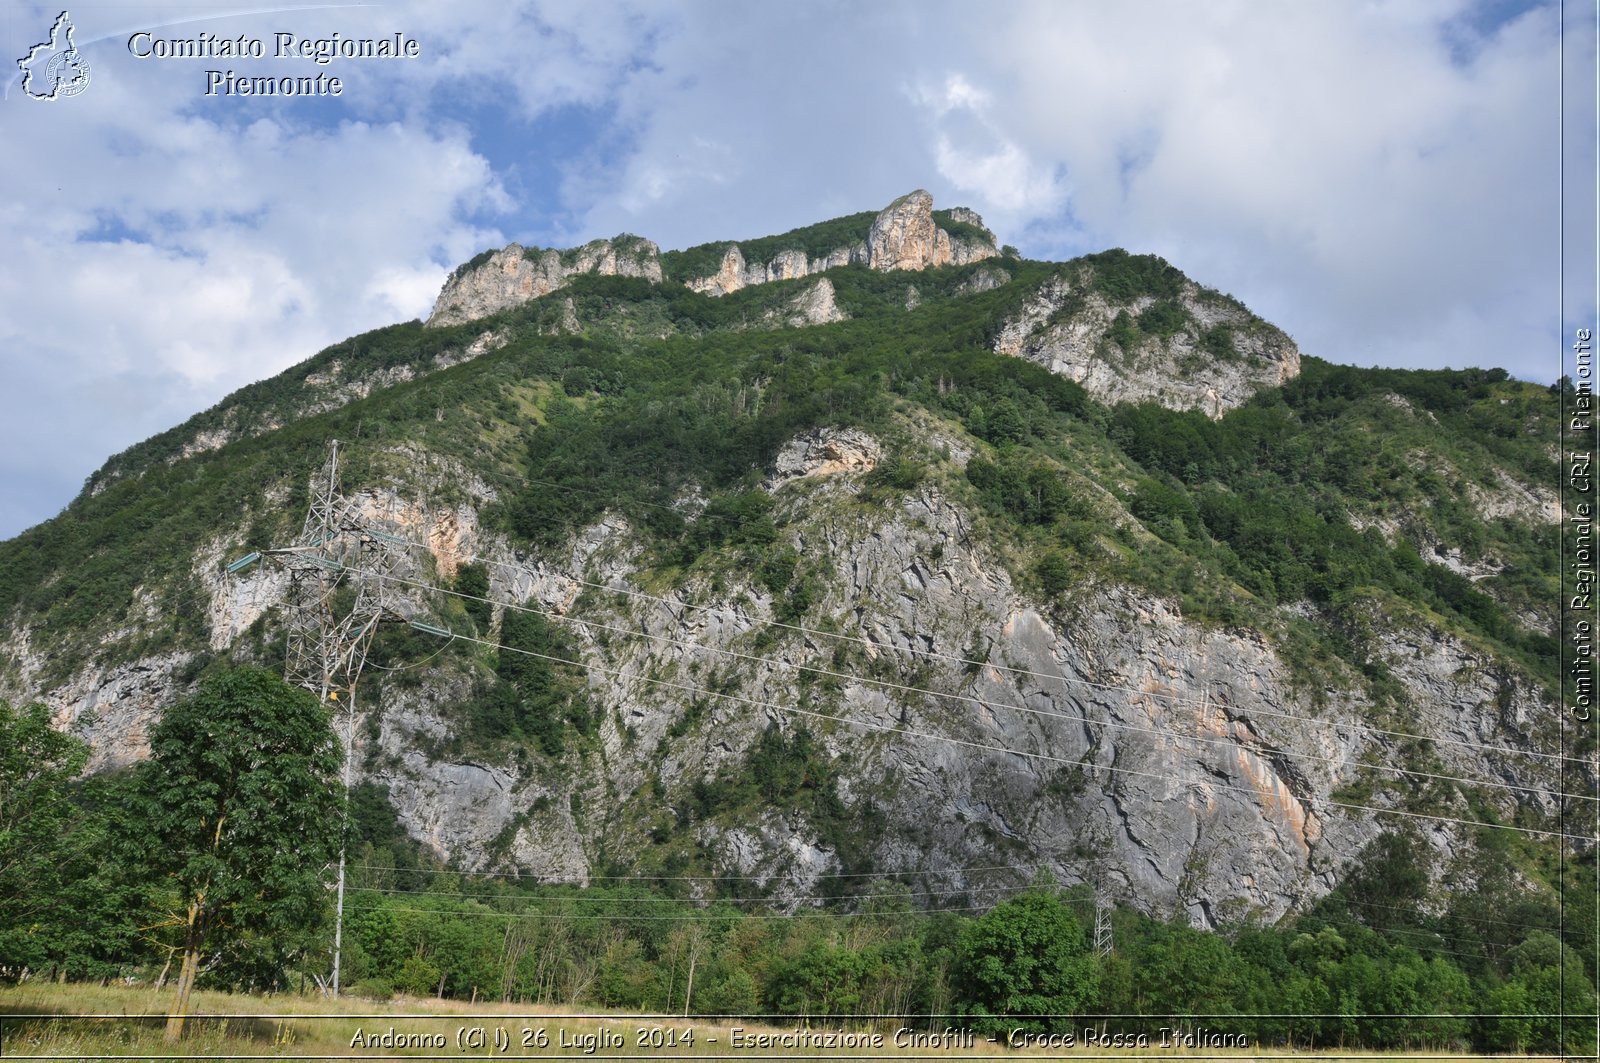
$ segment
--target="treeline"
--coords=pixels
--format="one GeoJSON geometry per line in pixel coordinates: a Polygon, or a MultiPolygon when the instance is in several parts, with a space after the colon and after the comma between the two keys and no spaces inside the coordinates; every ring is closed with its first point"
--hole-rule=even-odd
{"type": "Polygon", "coordinates": [[[1462,870],[1475,889],[1431,895],[1423,841],[1407,834],[1385,834],[1367,850],[1344,883],[1309,911],[1275,925],[1244,919],[1213,933],[1118,906],[1110,915],[1112,948],[1103,956],[1094,948],[1095,896],[1086,885],[1062,890],[1045,879],[1006,888],[972,887],[965,892],[863,876],[840,880],[823,908],[820,895],[790,914],[771,908],[757,885],[740,877],[684,876],[638,880],[615,868],[585,888],[539,883],[536,878],[472,876],[422,861],[399,835],[386,831],[383,796],[369,792],[347,958],[358,992],[415,994],[532,1004],[869,1024],[879,1016],[914,1016],[934,1030],[950,1023],[980,1031],[1069,1031],[1091,1024],[1130,1035],[1193,1026],[1247,1036],[1254,1045],[1312,1048],[1422,1049],[1521,1052],[1594,1051],[1593,856],[1567,869],[1565,901],[1530,891],[1507,864],[1507,842],[1484,830],[1475,864],[1462,870]]]}
{"type": "MultiPolygon", "coordinates": [[[[1554,895],[1529,891],[1503,841],[1480,838],[1478,864],[1457,870],[1474,887],[1434,898],[1421,840],[1391,833],[1369,847],[1342,885],[1309,912],[1274,925],[1247,919],[1211,933],[1121,907],[1111,913],[1109,950],[1096,948],[1094,893],[1036,878],[1030,885],[974,885],[953,893],[937,868],[915,883],[857,873],[811,897],[774,902],[760,884],[733,874],[636,879],[611,867],[586,888],[463,873],[426,858],[399,827],[387,795],[367,783],[353,791],[343,972],[351,991],[381,998],[397,993],[464,999],[861,1025],[913,1016],[936,1029],[949,1023],[987,1033],[1068,1031],[1088,1024],[1136,1035],[1194,1026],[1248,1037],[1253,1045],[1591,1053],[1594,1048],[1593,854],[1565,868],[1565,919],[1554,895]]],[[[331,941],[329,881],[337,838],[335,760],[326,711],[259,668],[209,673],[195,696],[171,708],[152,734],[153,757],[136,772],[71,783],[86,755],[82,744],[51,729],[41,705],[0,715],[0,979],[127,979],[265,990],[303,989],[326,979],[331,941]]]]}

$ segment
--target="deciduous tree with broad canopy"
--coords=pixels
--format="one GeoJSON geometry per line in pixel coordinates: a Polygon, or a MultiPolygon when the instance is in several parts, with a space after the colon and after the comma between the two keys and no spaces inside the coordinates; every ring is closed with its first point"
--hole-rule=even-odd
{"type": "Polygon", "coordinates": [[[968,927],[961,940],[956,960],[956,979],[961,998],[970,1002],[972,1026],[985,1033],[1020,1027],[1035,1031],[1066,1028],[1068,1017],[1084,1009],[1098,992],[1098,969],[1082,927],[1068,906],[1052,890],[1036,889],[997,906],[968,927]]]}
{"type": "Polygon", "coordinates": [[[0,970],[16,978],[31,967],[37,969],[50,951],[48,926],[57,914],[63,882],[59,870],[68,860],[62,842],[76,817],[66,787],[84,766],[88,747],[79,740],[52,729],[43,703],[15,709],[0,699],[0,970]]]}
{"type": "Polygon", "coordinates": [[[151,734],[151,758],[143,768],[143,793],[149,809],[150,860],[172,903],[172,921],[181,931],[182,966],[167,1032],[169,1042],[180,1038],[196,977],[206,956],[264,971],[279,971],[325,915],[330,861],[336,850],[341,815],[337,778],[340,756],[328,713],[313,694],[290,686],[265,669],[247,667],[208,676],[195,695],[170,707],[151,734]]]}

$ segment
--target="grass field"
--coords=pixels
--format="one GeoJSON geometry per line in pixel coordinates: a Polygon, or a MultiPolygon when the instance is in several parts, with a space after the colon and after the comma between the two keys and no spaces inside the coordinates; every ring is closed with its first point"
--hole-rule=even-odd
{"type": "Polygon", "coordinates": [[[935,1031],[898,1032],[898,1023],[846,1028],[777,1026],[727,1019],[690,1020],[657,1016],[573,1014],[553,1009],[415,998],[384,1001],[292,995],[258,996],[198,991],[184,1039],[174,1047],[164,1044],[165,1011],[173,994],[144,987],[27,984],[0,988],[0,1058],[80,1060],[251,1059],[344,1060],[518,1058],[650,1058],[686,1060],[727,1057],[767,1060],[936,1058],[954,1060],[1012,1056],[1083,1060],[1146,1057],[1218,1060],[1267,1058],[1364,1059],[1435,1061],[1470,1057],[1430,1054],[1304,1053],[1246,1048],[1114,1048],[1081,1044],[1014,1049],[982,1037],[935,1031]],[[818,1043],[830,1033],[844,1043],[818,1043]]]}

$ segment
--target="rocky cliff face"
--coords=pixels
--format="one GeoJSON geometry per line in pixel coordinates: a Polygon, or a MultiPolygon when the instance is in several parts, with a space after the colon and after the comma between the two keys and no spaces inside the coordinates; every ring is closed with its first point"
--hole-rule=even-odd
{"type": "Polygon", "coordinates": [[[1021,311],[1002,325],[993,344],[996,352],[1028,359],[1083,385],[1095,397],[1105,403],[1153,401],[1174,409],[1199,409],[1214,419],[1247,401],[1257,390],[1281,385],[1300,372],[1300,352],[1289,337],[1226,299],[1209,294],[1187,281],[1173,304],[1182,323],[1167,334],[1146,334],[1130,328],[1123,344],[1112,339],[1119,314],[1134,322],[1158,303],[1150,296],[1118,304],[1087,285],[1058,277],[1042,285],[1021,311]],[[1209,348],[1205,344],[1208,336],[1226,337],[1209,348]]]}
{"type": "MultiPolygon", "coordinates": [[[[1509,818],[1521,801],[1546,814],[1555,779],[1542,760],[1490,755],[1482,746],[1532,748],[1557,707],[1477,650],[1428,626],[1373,619],[1384,659],[1418,708],[1416,718],[1380,730],[1356,680],[1337,690],[1309,690],[1259,635],[1194,626],[1169,603],[1126,585],[1082,587],[1067,604],[1046,605],[1020,590],[977,532],[972,514],[934,482],[880,507],[863,507],[858,492],[884,447],[861,430],[818,430],[782,448],[765,483],[786,525],[784,545],[836,572],[798,629],[774,627],[774,597],[748,572],[704,574],[674,588],[643,591],[639,540],[625,520],[609,516],[576,536],[562,556],[533,560],[481,526],[476,512],[494,493],[463,468],[455,479],[470,500],[439,506],[386,489],[363,496],[363,511],[418,547],[402,577],[425,581],[473,556],[486,561],[498,607],[544,611],[577,641],[601,725],[599,751],[556,758],[448,754],[471,681],[447,669],[362,699],[356,734],[364,775],[388,789],[412,835],[467,868],[532,867],[555,879],[585,882],[602,860],[636,846],[699,785],[739,771],[767,728],[808,729],[822,745],[860,834],[850,840],[778,806],[752,822],[708,817],[695,825],[697,844],[780,899],[816,893],[818,876],[841,869],[843,844],[862,847],[880,873],[911,875],[927,888],[972,891],[1016,883],[1026,872],[923,870],[1045,863],[1065,883],[1085,881],[1119,899],[1206,926],[1252,914],[1270,920],[1332,888],[1352,856],[1391,822],[1382,811],[1405,775],[1405,731],[1437,737],[1436,774],[1491,780],[1490,802],[1509,818]]],[[[83,674],[45,695],[62,723],[95,740],[100,767],[134,760],[161,704],[182,690],[183,654],[83,674]]],[[[243,578],[222,576],[215,546],[194,561],[216,647],[224,647],[284,593],[282,576],[266,566],[243,578]]],[[[919,429],[930,462],[962,462],[971,442],[919,429]]],[[[1427,843],[1448,858],[1468,830],[1428,824],[1427,843]]],[[[408,606],[423,616],[434,606],[420,590],[408,606]]],[[[37,652],[25,642],[10,647],[26,664],[37,652]]]]}
{"type": "Polygon", "coordinates": [[[766,262],[748,262],[737,243],[725,250],[719,269],[709,276],[689,279],[685,284],[693,290],[721,296],[751,285],[807,276],[840,266],[862,265],[875,270],[920,270],[949,265],[963,265],[998,256],[994,239],[976,213],[966,208],[955,208],[949,213],[952,219],[982,232],[979,238],[956,236],[939,227],[934,217],[932,195],[919,189],[894,201],[876,217],[865,240],[812,258],[799,250],[784,250],[766,262]]]}
{"type": "Polygon", "coordinates": [[[841,266],[865,263],[867,259],[866,244],[839,248],[818,258],[808,258],[803,250],[782,251],[767,262],[747,263],[740,245],[734,244],[727,248],[716,272],[706,277],[688,279],[685,285],[692,290],[711,295],[724,295],[752,285],[803,277],[841,266]]]}
{"type": "MultiPolygon", "coordinates": [[[[610,777],[584,794],[586,808],[605,807],[661,778],[670,793],[737,767],[769,722],[821,731],[851,805],[875,809],[874,865],[888,872],[1006,863],[1005,853],[1039,853],[1064,882],[1089,881],[1151,911],[1180,912],[1199,925],[1254,914],[1270,919],[1332,887],[1351,856],[1392,822],[1343,791],[1368,774],[1394,781],[1402,743],[1368,725],[1374,709],[1359,696],[1337,693],[1320,702],[1259,637],[1192,626],[1169,605],[1129,587],[1087,589],[1066,613],[1054,613],[1020,592],[974,534],[971,516],[938,489],[924,489],[876,516],[846,518],[866,440],[802,439],[787,455],[780,504],[806,506],[790,543],[805,556],[839,558],[840,571],[817,615],[850,619],[851,642],[792,632],[754,661],[743,656],[770,619],[771,595],[746,582],[692,588],[602,611],[598,622],[654,636],[619,646],[613,637],[591,675],[598,700],[619,710],[626,724],[606,736],[610,777]],[[703,723],[678,741],[670,736],[695,697],[633,677],[671,674],[687,660],[739,674],[739,698],[713,702],[703,723]],[[809,698],[800,690],[832,670],[846,675],[831,698],[809,698]],[[848,650],[842,669],[828,656],[841,645],[848,650]],[[795,478],[795,460],[815,470],[795,478]]],[[[1515,681],[1505,688],[1484,669],[1488,659],[1449,638],[1438,653],[1417,654],[1415,629],[1386,635],[1395,666],[1427,713],[1426,732],[1457,740],[1440,751],[1445,771],[1550,790],[1538,760],[1486,758],[1475,748],[1486,736],[1529,745],[1556,708],[1534,690],[1515,681]]],[[[816,875],[839,867],[838,843],[806,822],[775,814],[759,823],[703,823],[699,839],[753,879],[799,896],[814,891],[816,875]]],[[[618,527],[600,539],[610,585],[628,586],[627,530],[618,527]]],[[[954,873],[938,886],[976,890],[1005,876],[954,873]]],[[[609,820],[607,831],[645,830],[645,812],[609,820]]],[[[1432,830],[1432,844],[1448,854],[1459,838],[1447,827],[1432,830]]],[[[517,839],[527,859],[545,858],[533,835],[517,839]]]]}
{"type": "MultiPolygon", "coordinates": [[[[932,215],[933,198],[926,191],[917,190],[897,200],[882,212],[875,221],[867,240],[867,258],[869,267],[882,271],[905,269],[919,270],[947,265],[963,265],[997,255],[992,239],[987,245],[952,238],[950,234],[936,225],[932,215]]],[[[977,214],[959,207],[961,218],[977,219],[977,214]]],[[[981,219],[968,223],[981,227],[981,219]]]]}
{"type": "Polygon", "coordinates": [[[848,316],[837,306],[835,289],[828,278],[822,277],[788,301],[780,311],[774,311],[768,315],[768,323],[781,327],[801,327],[845,320],[848,316]]]}
{"type": "Polygon", "coordinates": [[[447,281],[426,324],[451,325],[481,318],[563,288],[571,277],[584,274],[640,277],[659,283],[662,279],[659,248],[649,240],[625,235],[609,240],[597,240],[571,251],[529,249],[515,243],[491,254],[485,262],[459,270],[447,281]]]}
{"type": "MultiPolygon", "coordinates": [[[[859,265],[878,270],[925,269],[980,261],[998,255],[994,239],[975,212],[957,207],[948,213],[966,235],[953,236],[936,222],[931,194],[920,189],[900,198],[878,215],[866,239],[813,256],[797,248],[783,249],[765,261],[748,261],[739,244],[727,246],[714,273],[685,280],[691,290],[721,296],[752,285],[808,277],[839,266],[859,265]]],[[[427,324],[442,326],[478,319],[557,291],[574,276],[585,274],[638,276],[660,284],[663,278],[659,250],[654,243],[637,237],[620,236],[612,240],[600,240],[571,251],[527,249],[515,243],[457,270],[442,289],[427,324]]]]}
{"type": "MultiPolygon", "coordinates": [[[[715,499],[770,515],[768,552],[725,544],[662,566],[662,539],[609,512],[549,538],[512,539],[506,514],[524,503],[533,423],[602,413],[676,350],[693,378],[720,344],[739,356],[621,416],[658,408],[716,414],[724,387],[738,391],[738,416],[755,416],[773,375],[815,355],[800,338],[757,333],[840,321],[834,266],[921,270],[993,257],[976,214],[934,214],[926,193],[912,193],[878,214],[851,217],[861,243],[814,258],[791,248],[753,266],[732,246],[705,291],[809,277],[729,304],[683,299],[708,315],[682,328],[724,328],[709,344],[652,339],[681,323],[627,304],[605,334],[628,358],[563,366],[538,335],[598,328],[589,294],[572,287],[538,314],[455,335],[407,325],[350,340],[262,387],[275,402],[235,399],[181,430],[143,466],[165,474],[143,497],[132,484],[93,499],[101,523],[75,543],[74,513],[32,545],[60,553],[33,583],[68,590],[30,612],[29,598],[0,621],[0,698],[47,701],[58,724],[91,740],[97,770],[138,760],[151,725],[214,654],[278,665],[287,576],[267,564],[230,577],[224,563],[303,507],[299,457],[217,501],[220,471],[268,468],[209,453],[360,398],[371,404],[367,483],[350,487],[368,521],[406,542],[404,615],[466,616],[441,590],[469,560],[485,564],[495,618],[470,629],[492,644],[511,609],[536,609],[570,637],[598,727],[558,756],[472,737],[472,715],[493,651],[428,658],[404,679],[366,678],[354,733],[362,775],[387,789],[412,836],[468,869],[522,869],[573,882],[659,845],[680,845],[793,901],[817,893],[820,875],[864,867],[985,902],[1042,866],[1146,909],[1208,925],[1253,914],[1269,919],[1328,891],[1380,830],[1408,822],[1447,865],[1491,809],[1502,822],[1547,823],[1558,783],[1546,752],[1559,707],[1513,660],[1404,594],[1373,605],[1352,585],[1332,620],[1300,598],[1251,597],[1244,621],[1200,623],[1110,559],[1163,547],[1134,514],[1140,465],[1096,429],[1097,408],[1056,422],[1037,468],[1008,461],[1029,444],[988,439],[959,403],[920,404],[916,395],[975,387],[936,363],[894,376],[934,332],[995,335],[994,350],[1072,377],[1105,402],[1154,400],[1216,416],[1299,371],[1299,352],[1284,334],[1148,256],[1122,262],[1124,286],[1108,285],[1104,255],[1072,263],[986,262],[962,273],[885,280],[875,298],[847,305],[885,335],[966,307],[974,328],[952,332],[939,319],[885,357],[882,380],[844,381],[884,389],[873,419],[772,421],[766,467],[740,468],[741,485],[691,477],[669,506],[688,524],[715,499]],[[835,815],[776,799],[732,809],[701,798],[750,767],[768,733],[808,732],[839,803],[835,815]],[[995,479],[1072,495],[1071,522],[1008,530],[967,460],[980,453],[995,479]],[[83,560],[162,557],[117,591],[116,612],[54,625],[78,587],[83,560]],[[1335,623],[1364,653],[1309,666],[1275,625],[1335,623]],[[1058,533],[1082,540],[1056,559],[1084,567],[1048,598],[1037,574],[1058,533]],[[769,554],[790,557],[806,593],[774,593],[763,571],[769,554]],[[422,404],[414,381],[438,371],[422,404]]],[[[561,253],[507,248],[458,273],[442,293],[433,323],[463,320],[557,291],[583,272],[662,278],[655,246],[628,238],[561,253]]],[[[1544,535],[1560,503],[1524,470],[1488,456],[1472,481],[1440,478],[1482,512],[1544,535]]],[[[1422,485],[1350,520],[1391,540],[1424,543],[1435,560],[1491,587],[1502,568],[1409,520],[1436,494],[1422,485]]],[[[290,449],[341,422],[335,416],[285,435],[290,449]]],[[[1004,376],[1019,367],[972,352],[952,350],[1004,376]]],[[[1410,462],[1442,470],[1424,433],[1410,462]]],[[[1424,413],[1396,395],[1379,412],[1424,413]]],[[[1168,545],[1207,534],[1198,518],[1168,545]]]]}

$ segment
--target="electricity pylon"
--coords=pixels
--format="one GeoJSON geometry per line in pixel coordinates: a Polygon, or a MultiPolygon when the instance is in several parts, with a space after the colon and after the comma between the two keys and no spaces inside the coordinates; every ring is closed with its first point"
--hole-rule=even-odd
{"type": "Polygon", "coordinates": [[[326,464],[311,485],[310,504],[299,540],[292,545],[250,553],[227,566],[235,574],[266,556],[284,567],[290,575],[286,617],[288,627],[285,670],[286,681],[316,692],[324,705],[331,703],[342,720],[344,753],[342,777],[344,791],[337,883],[336,918],[331,993],[339,995],[350,793],[354,782],[356,688],[379,624],[386,621],[406,621],[388,581],[404,556],[389,547],[410,547],[406,540],[372,527],[358,504],[338,493],[339,442],[333,439],[326,464]],[[347,596],[351,603],[347,611],[342,606],[347,596]]]}
{"type": "Polygon", "coordinates": [[[1094,946],[1097,956],[1103,958],[1111,954],[1113,947],[1113,930],[1111,920],[1111,902],[1097,891],[1095,901],[1094,946]]]}

